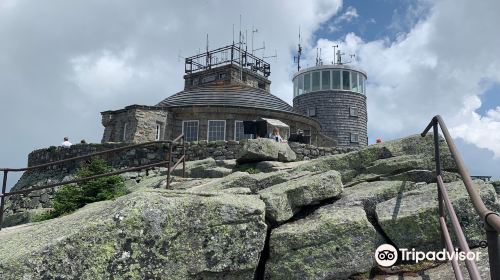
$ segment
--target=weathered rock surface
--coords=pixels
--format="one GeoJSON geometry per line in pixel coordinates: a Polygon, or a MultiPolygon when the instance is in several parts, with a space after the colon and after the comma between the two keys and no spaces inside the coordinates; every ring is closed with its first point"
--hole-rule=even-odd
{"type": "MultiPolygon", "coordinates": [[[[437,194],[434,173],[434,152],[432,135],[424,138],[415,135],[406,138],[375,145],[344,154],[329,155],[327,150],[301,145],[295,146],[303,157],[325,155],[321,158],[305,161],[295,161],[287,145],[263,139],[249,141],[239,160],[224,160],[223,156],[186,163],[187,178],[181,178],[181,168],[176,169],[170,191],[165,190],[165,168],[125,174],[127,189],[132,193],[115,201],[95,203],[62,218],[0,230],[0,279],[132,279],[263,279],[339,279],[365,277],[374,266],[373,253],[379,244],[392,242],[401,247],[434,249],[440,240],[437,219],[437,194]]],[[[441,149],[445,181],[460,221],[472,247],[484,239],[481,222],[469,201],[455,166],[451,163],[448,149],[443,145],[441,149]]],[[[488,208],[498,211],[500,206],[494,186],[476,181],[488,208]]],[[[20,198],[15,205],[36,208],[41,205],[30,203],[47,199],[35,192],[32,197],[20,198]]],[[[430,278],[450,275],[440,267],[419,273],[430,278]]],[[[218,149],[216,145],[204,143],[208,148],[218,149]]],[[[14,209],[9,200],[7,208],[14,209]]],[[[48,172],[44,180],[51,179],[48,172]]]]}
{"type": "MultiPolygon", "coordinates": [[[[404,248],[414,248],[424,250],[436,250],[440,248],[440,234],[438,218],[437,188],[436,184],[430,184],[416,190],[408,191],[402,193],[396,197],[381,203],[376,206],[376,212],[380,226],[392,241],[398,246],[404,248]]],[[[476,246],[485,238],[481,220],[473,208],[464,185],[461,181],[446,184],[449,196],[455,209],[458,218],[464,230],[464,232],[470,246],[476,246]]],[[[478,180],[474,182],[486,206],[490,209],[498,211],[499,206],[496,200],[496,195],[493,186],[478,180]]]]}
{"type": "Polygon", "coordinates": [[[273,139],[260,138],[258,139],[251,139],[245,142],[239,153],[237,157],[237,162],[240,163],[253,162],[257,162],[271,160],[283,162],[290,162],[296,160],[296,154],[290,147],[287,143],[281,143],[271,140],[273,139]]]}
{"type": "MultiPolygon", "coordinates": [[[[186,167],[185,171],[187,177],[194,178],[219,178],[227,175],[232,173],[232,169],[230,169],[224,166],[217,166],[216,160],[212,158],[202,159],[204,160],[190,161],[186,161],[186,167]]],[[[171,173],[175,176],[182,176],[182,166],[179,166],[171,173]]]]}
{"type": "Polygon", "coordinates": [[[327,206],[319,209],[304,219],[280,226],[272,231],[270,239],[270,256],[266,266],[266,278],[271,279],[345,279],[351,275],[369,271],[373,264],[373,253],[378,246],[383,243],[381,238],[367,219],[365,213],[361,207],[343,207],[327,206]]]}
{"type": "Polygon", "coordinates": [[[91,204],[73,214],[49,221],[5,229],[0,232],[0,279],[108,279],[115,277],[130,279],[252,279],[266,237],[266,225],[264,221],[264,204],[256,196],[224,195],[197,195],[154,190],[136,192],[113,201],[102,202],[91,204]]]}
{"type": "MultiPolygon", "coordinates": [[[[315,172],[324,172],[332,169],[339,171],[342,175],[342,181],[347,184],[357,176],[364,173],[369,173],[382,176],[388,176],[418,168],[419,169],[434,170],[434,157],[433,136],[430,134],[424,138],[419,135],[415,135],[400,139],[379,144],[369,146],[359,151],[355,151],[311,160],[297,167],[296,170],[305,170],[315,172]]],[[[443,170],[452,171],[456,171],[457,168],[452,160],[448,149],[443,143],[440,147],[441,158],[443,170]]]]}
{"type": "Polygon", "coordinates": [[[342,193],[343,188],[340,175],[337,171],[332,170],[324,173],[304,177],[269,187],[259,192],[260,197],[266,203],[266,219],[273,223],[280,223],[292,218],[294,214],[298,212],[302,207],[316,204],[324,200],[337,197],[342,193]]]}

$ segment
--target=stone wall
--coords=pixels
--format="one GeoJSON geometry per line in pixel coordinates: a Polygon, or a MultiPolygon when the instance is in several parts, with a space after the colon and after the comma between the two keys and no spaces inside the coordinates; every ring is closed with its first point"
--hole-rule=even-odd
{"type": "MultiPolygon", "coordinates": [[[[28,157],[28,167],[42,164],[120,147],[129,145],[125,143],[106,143],[104,144],[76,144],[70,148],[52,147],[33,151],[28,157]]],[[[158,144],[157,146],[141,147],[115,153],[111,155],[102,157],[112,166],[117,169],[155,163],[166,159],[168,148],[168,144],[158,144]]],[[[217,160],[226,160],[235,159],[244,141],[217,141],[213,142],[199,141],[186,143],[186,153],[189,160],[198,160],[211,157],[217,160]]],[[[12,190],[17,190],[34,185],[42,185],[71,179],[75,171],[85,160],[38,170],[34,172],[26,172],[12,190]]],[[[12,196],[7,199],[6,214],[11,219],[23,219],[27,217],[25,211],[31,209],[47,208],[52,206],[52,197],[55,192],[54,188],[40,191],[36,191],[26,195],[12,196]]],[[[297,160],[307,160],[330,155],[348,152],[355,149],[352,148],[318,147],[306,144],[289,143],[291,148],[297,155],[297,160]]],[[[177,145],[172,153],[174,161],[178,159],[182,153],[182,146],[177,145]]]]}
{"type": "Polygon", "coordinates": [[[167,109],[160,107],[136,105],[132,105],[123,109],[114,111],[106,111],[101,113],[103,126],[105,127],[102,140],[103,143],[110,142],[121,142],[136,143],[154,141],[156,140],[157,132],[157,126],[159,126],[159,130],[160,140],[168,139],[170,136],[169,131],[167,131],[167,109]]]}
{"type": "Polygon", "coordinates": [[[298,113],[304,115],[308,115],[308,109],[315,109],[315,114],[310,117],[318,121],[321,125],[321,132],[327,136],[336,140],[339,146],[366,146],[368,142],[367,131],[367,119],[366,96],[358,93],[346,91],[319,91],[300,95],[294,98],[293,103],[294,110],[298,113]],[[351,134],[358,134],[358,143],[351,142],[351,134]],[[351,108],[357,108],[357,116],[350,113],[351,108]]]}

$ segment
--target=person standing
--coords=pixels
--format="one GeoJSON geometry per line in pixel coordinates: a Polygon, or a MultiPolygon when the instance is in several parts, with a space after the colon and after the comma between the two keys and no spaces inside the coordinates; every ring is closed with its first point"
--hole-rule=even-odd
{"type": "Polygon", "coordinates": [[[71,144],[73,143],[69,142],[69,138],[68,137],[64,137],[64,142],[60,145],[64,148],[69,148],[73,145],[71,144]]]}
{"type": "Polygon", "coordinates": [[[276,141],[277,142],[281,143],[284,142],[281,136],[280,137],[279,129],[276,127],[275,127],[269,137],[270,138],[276,141]]]}

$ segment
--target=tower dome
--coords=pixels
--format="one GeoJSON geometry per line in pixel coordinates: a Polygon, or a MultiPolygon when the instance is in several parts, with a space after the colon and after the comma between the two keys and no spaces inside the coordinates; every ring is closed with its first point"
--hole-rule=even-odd
{"type": "Polygon", "coordinates": [[[367,133],[367,121],[366,92],[365,83],[367,76],[365,72],[349,65],[341,64],[339,60],[339,63],[330,65],[320,65],[304,69],[297,72],[293,77],[294,92],[293,93],[293,107],[296,112],[310,117],[318,121],[321,125],[321,133],[336,140],[339,146],[350,147],[366,146],[368,142],[367,133]]]}

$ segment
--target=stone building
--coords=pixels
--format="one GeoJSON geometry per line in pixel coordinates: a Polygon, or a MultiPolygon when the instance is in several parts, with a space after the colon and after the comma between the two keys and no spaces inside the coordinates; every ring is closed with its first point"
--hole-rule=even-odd
{"type": "Polygon", "coordinates": [[[243,121],[270,119],[287,125],[285,138],[299,130],[310,137],[310,144],[318,146],[331,146],[354,147],[367,145],[366,120],[366,98],[364,94],[364,82],[366,74],[353,68],[338,64],[308,68],[298,72],[294,77],[294,108],[270,92],[270,64],[233,44],[225,47],[190,57],[185,60],[184,90],[170,96],[153,106],[132,105],[120,110],[102,112],[102,123],[105,128],[102,142],[129,142],[134,143],[161,140],[172,140],[183,132],[187,141],[220,141],[249,139],[253,136],[244,134],[243,121]]]}
{"type": "Polygon", "coordinates": [[[367,127],[367,111],[365,90],[366,73],[351,66],[339,63],[331,65],[320,65],[304,69],[296,73],[293,78],[294,90],[294,95],[293,104],[295,111],[300,114],[308,116],[318,121],[321,125],[321,132],[327,136],[336,140],[339,146],[365,146],[368,144],[367,127]]]}

